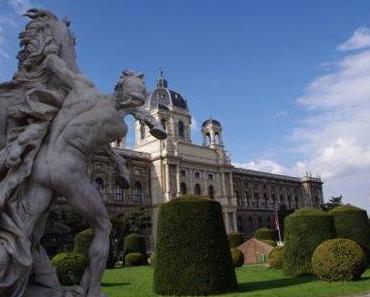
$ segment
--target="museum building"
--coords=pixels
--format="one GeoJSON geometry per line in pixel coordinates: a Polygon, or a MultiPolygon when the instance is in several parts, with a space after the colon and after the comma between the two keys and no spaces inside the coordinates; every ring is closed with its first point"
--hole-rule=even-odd
{"type": "Polygon", "coordinates": [[[203,140],[202,145],[192,143],[191,134],[191,115],[187,102],[179,92],[169,89],[167,80],[161,74],[157,81],[155,90],[149,94],[148,111],[161,122],[168,135],[167,139],[159,140],[153,137],[146,126],[139,121],[135,121],[135,147],[131,150],[125,148],[125,139],[118,140],[111,145],[126,159],[131,179],[131,187],[123,190],[115,181],[115,169],[109,160],[102,155],[96,155],[88,168],[91,179],[101,193],[111,215],[122,213],[131,207],[149,205],[153,212],[153,230],[155,230],[157,210],[160,205],[186,193],[206,196],[219,202],[222,206],[225,225],[227,232],[241,231],[246,238],[250,237],[258,227],[273,227],[274,210],[283,205],[288,209],[294,209],[304,207],[320,207],[323,203],[322,181],[319,177],[306,176],[302,178],[275,174],[240,168],[233,166],[226,150],[223,140],[223,130],[220,122],[211,118],[203,122],[201,129],[203,140]]]}

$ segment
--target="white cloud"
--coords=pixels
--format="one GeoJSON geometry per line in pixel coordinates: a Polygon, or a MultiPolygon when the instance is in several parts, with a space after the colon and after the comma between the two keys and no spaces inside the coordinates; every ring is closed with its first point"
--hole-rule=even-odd
{"type": "Polygon", "coordinates": [[[321,173],[326,185],[324,189],[328,197],[338,193],[343,194],[347,202],[351,202],[367,208],[370,206],[368,197],[370,188],[370,60],[370,34],[368,29],[362,28],[356,30],[350,39],[338,48],[342,50],[359,49],[359,51],[345,56],[332,67],[329,72],[314,79],[307,87],[298,102],[308,110],[308,116],[302,121],[302,125],[293,131],[291,139],[297,143],[297,150],[305,156],[304,160],[296,164],[295,171],[302,173],[307,170],[313,170],[321,173]]]}
{"type": "Polygon", "coordinates": [[[191,129],[197,131],[201,130],[200,129],[198,126],[198,123],[194,117],[192,117],[191,120],[191,129]]]}
{"type": "Polygon", "coordinates": [[[29,0],[9,0],[9,4],[11,5],[14,10],[16,14],[20,15],[24,14],[27,10],[31,8],[32,5],[31,4],[29,0]]]}
{"type": "Polygon", "coordinates": [[[267,159],[259,159],[257,160],[244,163],[234,163],[232,164],[236,167],[254,170],[268,172],[276,174],[287,174],[289,170],[275,161],[267,159]]]}
{"type": "Polygon", "coordinates": [[[341,51],[354,50],[366,48],[370,48],[370,32],[369,28],[365,27],[360,27],[362,28],[357,29],[350,38],[345,42],[343,44],[339,45],[337,49],[341,51]]]}
{"type": "Polygon", "coordinates": [[[289,113],[283,110],[279,110],[281,111],[276,112],[274,116],[275,120],[276,119],[287,116],[288,114],[289,113]]]}
{"type": "Polygon", "coordinates": [[[252,169],[299,176],[304,176],[307,171],[313,174],[320,173],[324,182],[324,194],[326,198],[339,194],[343,195],[346,203],[351,203],[370,210],[370,64],[370,33],[368,29],[360,28],[354,32],[353,36],[345,43],[338,47],[342,50],[357,49],[356,52],[347,53],[338,61],[326,63],[325,73],[313,79],[307,86],[297,102],[307,110],[307,115],[302,121],[300,125],[293,130],[290,136],[295,152],[301,153],[302,159],[291,167],[287,167],[267,158],[235,165],[252,169]]]}

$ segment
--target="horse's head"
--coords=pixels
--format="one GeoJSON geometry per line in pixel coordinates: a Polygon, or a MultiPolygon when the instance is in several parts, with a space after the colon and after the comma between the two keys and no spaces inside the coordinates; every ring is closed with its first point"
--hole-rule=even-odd
{"type": "Polygon", "coordinates": [[[19,61],[18,70],[14,79],[23,80],[37,80],[44,75],[46,71],[42,63],[46,56],[50,54],[55,54],[62,58],[70,69],[75,72],[79,72],[76,62],[75,55],[75,38],[69,30],[70,21],[61,21],[50,11],[42,9],[29,9],[24,16],[30,17],[31,21],[25,26],[25,30],[19,34],[19,37],[21,49],[17,56],[19,61]]]}
{"type": "Polygon", "coordinates": [[[147,94],[144,81],[144,75],[130,70],[125,70],[127,71],[123,71],[118,82],[115,87],[114,94],[118,109],[133,108],[143,106],[146,102],[147,94]]]}

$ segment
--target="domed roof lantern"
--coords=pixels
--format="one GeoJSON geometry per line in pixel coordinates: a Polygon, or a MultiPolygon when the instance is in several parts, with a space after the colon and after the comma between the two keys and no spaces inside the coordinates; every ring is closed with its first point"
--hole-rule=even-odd
{"type": "Polygon", "coordinates": [[[157,85],[156,83],[157,88],[168,88],[168,83],[166,79],[164,77],[164,73],[162,68],[160,68],[160,74],[158,79],[157,80],[157,85]]]}
{"type": "Polygon", "coordinates": [[[220,122],[216,120],[211,117],[209,119],[203,122],[202,127],[204,127],[210,124],[214,125],[219,126],[221,127],[221,123],[220,122]]]}

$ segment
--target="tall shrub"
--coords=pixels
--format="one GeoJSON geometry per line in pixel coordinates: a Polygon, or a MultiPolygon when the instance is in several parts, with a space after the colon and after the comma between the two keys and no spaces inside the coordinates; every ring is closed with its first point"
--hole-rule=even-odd
{"type": "Polygon", "coordinates": [[[155,293],[163,295],[202,295],[219,294],[236,290],[237,286],[236,277],[222,215],[221,205],[213,200],[188,195],[171,201],[161,206],[159,211],[156,253],[156,263],[154,270],[153,288],[155,293]]]}
{"type": "Polygon", "coordinates": [[[367,251],[370,247],[370,227],[368,218],[366,210],[349,205],[343,205],[345,206],[340,206],[333,209],[329,212],[334,218],[334,222],[338,237],[343,238],[349,239],[356,242],[363,248],[367,251]]]}
{"type": "Polygon", "coordinates": [[[275,241],[276,239],[276,235],[274,230],[267,228],[263,227],[256,230],[254,235],[256,239],[261,240],[270,240],[275,241]]]}
{"type": "Polygon", "coordinates": [[[311,259],[314,251],[318,245],[325,241],[336,237],[336,233],[333,218],[330,214],[318,209],[303,208],[286,217],[285,222],[285,241],[284,264],[284,270],[287,274],[295,276],[296,275],[312,273],[311,259]]]}
{"type": "Polygon", "coordinates": [[[73,252],[76,253],[80,254],[86,257],[87,259],[89,256],[89,248],[94,236],[92,229],[87,229],[77,234],[76,233],[74,240],[74,245],[73,252]]]}

